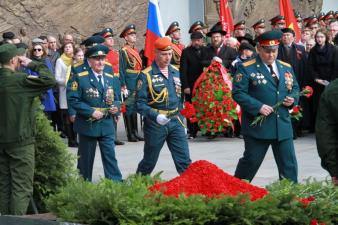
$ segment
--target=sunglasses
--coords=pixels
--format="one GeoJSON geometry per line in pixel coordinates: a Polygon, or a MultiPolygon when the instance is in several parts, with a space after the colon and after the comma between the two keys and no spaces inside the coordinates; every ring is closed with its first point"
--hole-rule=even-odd
{"type": "Polygon", "coordinates": [[[33,49],[33,51],[38,51],[39,52],[43,50],[40,48],[38,49],[33,49]]]}

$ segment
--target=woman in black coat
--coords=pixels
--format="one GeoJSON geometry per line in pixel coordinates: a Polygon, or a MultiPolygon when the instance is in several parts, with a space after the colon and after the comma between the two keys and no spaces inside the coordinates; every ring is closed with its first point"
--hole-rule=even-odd
{"type": "Polygon", "coordinates": [[[308,83],[312,85],[314,90],[313,99],[313,122],[312,124],[314,125],[318,106],[319,104],[320,97],[326,86],[332,81],[338,77],[338,48],[335,46],[329,43],[328,34],[323,30],[318,30],[315,35],[315,40],[316,44],[311,50],[309,54],[308,62],[309,76],[312,80],[308,83]]]}

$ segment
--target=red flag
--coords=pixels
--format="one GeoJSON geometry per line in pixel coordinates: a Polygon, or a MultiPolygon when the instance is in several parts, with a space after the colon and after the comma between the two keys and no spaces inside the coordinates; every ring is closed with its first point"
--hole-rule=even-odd
{"type": "Polygon", "coordinates": [[[220,11],[219,16],[220,14],[220,19],[222,26],[223,30],[227,32],[227,36],[230,36],[231,33],[234,29],[233,21],[230,6],[229,8],[228,1],[226,0],[220,0],[220,11]]]}
{"type": "Polygon", "coordinates": [[[295,39],[297,43],[299,41],[301,37],[301,33],[297,23],[297,21],[295,17],[291,1],[289,0],[281,0],[279,1],[280,9],[280,15],[284,16],[285,18],[286,23],[286,27],[293,29],[295,32],[295,39]]]}

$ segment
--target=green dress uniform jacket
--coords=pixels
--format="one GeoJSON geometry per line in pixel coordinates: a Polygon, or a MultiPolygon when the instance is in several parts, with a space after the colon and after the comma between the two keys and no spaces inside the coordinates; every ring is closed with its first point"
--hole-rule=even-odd
{"type": "Polygon", "coordinates": [[[136,104],[138,113],[144,116],[144,135],[145,139],[144,150],[144,154],[143,158],[139,164],[136,172],[144,175],[151,174],[157,162],[161,149],[166,141],[172,156],[177,171],[180,175],[189,166],[191,162],[188,145],[185,132],[185,128],[183,122],[183,116],[178,112],[182,107],[182,99],[180,75],[178,69],[171,65],[168,66],[168,77],[164,76],[155,62],[153,62],[151,66],[142,71],[138,79],[137,84],[136,104]],[[158,124],[156,119],[159,114],[165,115],[171,119],[167,124],[163,125],[158,124]]]}
{"type": "Polygon", "coordinates": [[[260,166],[270,145],[274,154],[278,169],[280,179],[287,178],[297,183],[297,164],[292,137],[293,137],[292,126],[288,108],[282,105],[267,117],[262,123],[255,126],[250,126],[256,116],[260,115],[259,112],[263,104],[273,106],[279,102],[284,100],[287,95],[295,98],[294,104],[297,104],[299,98],[298,95],[299,88],[291,66],[284,62],[277,60],[276,63],[279,74],[279,81],[275,80],[272,75],[259,56],[257,57],[240,65],[236,73],[233,89],[233,99],[241,106],[242,114],[242,133],[244,138],[245,150],[241,159],[240,159],[235,172],[235,176],[241,179],[245,179],[251,181],[254,177],[260,166]]]}
{"type": "Polygon", "coordinates": [[[318,112],[316,120],[316,135],[317,147],[319,155],[321,159],[321,164],[323,168],[327,170],[332,177],[338,177],[338,140],[337,142],[338,134],[338,106],[337,102],[338,94],[338,81],[337,79],[327,86],[321,97],[319,104],[318,112]]]}
{"type": "Polygon", "coordinates": [[[14,144],[18,145],[23,144],[29,144],[34,143],[35,125],[35,118],[34,116],[35,110],[32,106],[34,98],[40,95],[55,85],[55,80],[53,76],[45,65],[41,63],[30,63],[28,68],[39,73],[39,76],[29,76],[22,72],[17,72],[4,68],[0,68],[0,100],[2,108],[0,111],[0,144],[14,144]]]}
{"type": "Polygon", "coordinates": [[[113,99],[119,108],[120,104],[120,84],[117,79],[112,73],[103,72],[104,85],[104,89],[101,88],[97,79],[91,69],[87,69],[83,71],[72,75],[72,79],[67,83],[67,99],[69,104],[76,112],[76,118],[74,124],[74,129],[78,134],[94,137],[104,136],[110,134],[114,134],[114,126],[111,114],[108,113],[104,118],[98,121],[91,121],[92,115],[95,110],[106,111],[110,106],[107,104],[106,99],[108,92],[113,92],[113,99]]]}
{"type": "Polygon", "coordinates": [[[100,148],[105,177],[110,179],[119,181],[122,179],[122,175],[119,169],[115,155],[114,145],[115,127],[112,117],[120,113],[117,113],[113,115],[108,112],[108,110],[113,104],[120,109],[120,83],[117,77],[113,75],[111,66],[107,65],[102,73],[104,84],[100,84],[92,70],[87,63],[78,68],[83,72],[74,73],[71,80],[67,84],[67,98],[69,105],[76,111],[76,118],[74,124],[74,130],[79,134],[78,163],[77,167],[84,179],[91,181],[92,179],[92,173],[96,147],[98,141],[100,148]],[[95,109],[104,113],[104,117],[98,121],[92,120],[92,115],[95,109]],[[111,73],[106,72],[109,69],[111,73]]]}
{"type": "Polygon", "coordinates": [[[260,115],[259,111],[263,104],[272,106],[283,100],[287,96],[291,96],[295,98],[295,104],[297,104],[299,98],[298,94],[299,88],[291,66],[283,61],[275,60],[279,71],[279,81],[277,85],[270,73],[258,55],[257,57],[243,64],[239,67],[235,77],[233,91],[232,91],[234,100],[241,106],[242,114],[242,134],[259,139],[273,139],[282,140],[292,138],[293,134],[292,126],[288,108],[284,106],[280,106],[276,112],[266,117],[261,125],[253,126],[250,125],[256,116],[260,115]],[[289,91],[286,85],[286,77],[292,76],[292,86],[289,91]]]}

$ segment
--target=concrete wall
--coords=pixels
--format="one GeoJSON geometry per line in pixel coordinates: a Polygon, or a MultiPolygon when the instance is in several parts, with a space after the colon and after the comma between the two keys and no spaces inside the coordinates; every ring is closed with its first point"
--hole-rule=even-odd
{"type": "Polygon", "coordinates": [[[179,22],[181,29],[182,41],[185,45],[189,44],[190,38],[188,32],[191,24],[197,20],[204,20],[204,0],[159,0],[159,4],[162,20],[163,21],[164,31],[166,31],[170,24],[174,21],[179,22]]]}
{"type": "Polygon", "coordinates": [[[322,11],[326,13],[327,12],[331,10],[336,11],[338,10],[338,0],[324,0],[323,3],[322,11]]]}

